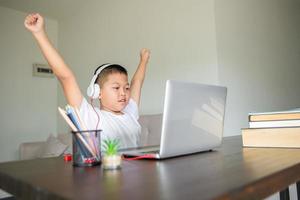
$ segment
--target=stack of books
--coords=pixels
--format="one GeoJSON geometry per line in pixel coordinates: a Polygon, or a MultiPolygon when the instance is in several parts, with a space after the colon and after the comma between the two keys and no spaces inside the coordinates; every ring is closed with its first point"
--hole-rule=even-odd
{"type": "Polygon", "coordinates": [[[275,112],[253,113],[249,113],[248,120],[249,118],[249,128],[242,129],[243,147],[277,147],[296,148],[300,148],[300,109],[293,109],[295,110],[281,111],[275,112]]]}

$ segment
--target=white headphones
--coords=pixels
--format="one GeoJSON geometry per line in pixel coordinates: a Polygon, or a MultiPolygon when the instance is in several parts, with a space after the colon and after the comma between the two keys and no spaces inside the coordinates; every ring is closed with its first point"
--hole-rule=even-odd
{"type": "Polygon", "coordinates": [[[100,94],[100,88],[99,84],[95,83],[97,78],[98,78],[98,76],[101,72],[101,71],[107,67],[111,66],[112,65],[114,64],[107,64],[101,65],[95,72],[90,83],[90,84],[87,89],[87,96],[93,99],[98,99],[100,94]]]}

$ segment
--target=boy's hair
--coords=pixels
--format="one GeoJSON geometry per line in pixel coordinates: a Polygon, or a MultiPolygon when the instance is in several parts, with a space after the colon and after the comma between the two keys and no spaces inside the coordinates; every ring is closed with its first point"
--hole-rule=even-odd
{"type": "MultiPolygon", "coordinates": [[[[106,67],[101,71],[96,80],[95,83],[99,84],[99,85],[101,88],[106,81],[107,81],[107,77],[111,74],[118,73],[123,74],[127,76],[128,76],[127,70],[122,66],[117,64],[113,64],[106,67]]],[[[101,66],[100,66],[94,71],[96,72],[101,66]]]]}

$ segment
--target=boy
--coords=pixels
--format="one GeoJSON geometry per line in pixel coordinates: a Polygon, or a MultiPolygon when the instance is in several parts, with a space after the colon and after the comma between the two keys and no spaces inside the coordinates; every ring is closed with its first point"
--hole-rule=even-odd
{"type": "Polygon", "coordinates": [[[42,52],[48,63],[61,84],[67,101],[71,106],[79,108],[81,116],[88,129],[94,130],[99,128],[102,130],[101,135],[102,140],[110,138],[111,139],[118,138],[120,141],[120,148],[137,147],[141,128],[138,122],[138,107],[140,99],[141,90],[150,53],[148,49],[142,49],[140,53],[140,63],[132,79],[129,88],[127,73],[126,69],[119,65],[113,64],[105,64],[96,70],[94,76],[88,89],[88,95],[92,99],[100,99],[100,109],[94,108],[92,104],[89,104],[82,94],[76,81],[75,77],[70,69],[53,46],[49,40],[44,29],[44,20],[42,16],[38,14],[29,14],[26,18],[24,24],[27,29],[31,32],[39,45],[42,52]]]}

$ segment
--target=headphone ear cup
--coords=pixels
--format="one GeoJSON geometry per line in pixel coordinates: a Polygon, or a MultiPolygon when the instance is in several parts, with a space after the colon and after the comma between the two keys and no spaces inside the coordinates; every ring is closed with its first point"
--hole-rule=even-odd
{"type": "Polygon", "coordinates": [[[94,91],[94,86],[93,85],[89,85],[89,87],[87,89],[87,96],[91,98],[93,97],[94,91]]]}
{"type": "Polygon", "coordinates": [[[94,99],[98,99],[100,94],[100,88],[99,84],[95,83],[94,86],[94,90],[92,98],[94,99]]]}
{"type": "Polygon", "coordinates": [[[101,72],[102,70],[111,65],[112,64],[106,63],[108,64],[104,64],[97,68],[91,81],[90,84],[87,89],[87,96],[93,99],[98,99],[100,94],[100,87],[96,82],[98,76],[101,72]]]}

